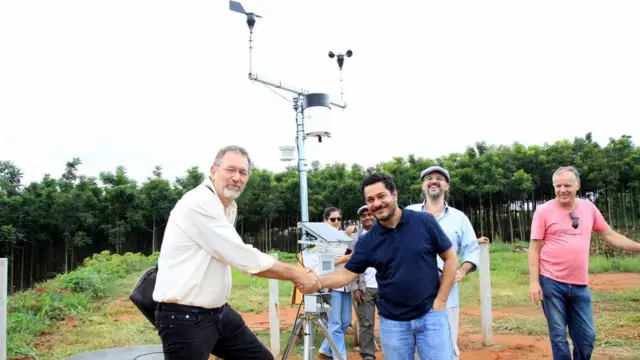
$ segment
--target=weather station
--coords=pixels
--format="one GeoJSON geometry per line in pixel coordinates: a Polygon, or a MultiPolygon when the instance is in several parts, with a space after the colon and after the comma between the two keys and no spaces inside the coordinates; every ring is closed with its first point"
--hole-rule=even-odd
{"type": "MultiPolygon", "coordinates": [[[[248,79],[252,82],[264,85],[283,98],[278,90],[290,93],[292,107],[295,113],[296,135],[296,146],[285,145],[279,148],[281,162],[292,162],[295,158],[294,152],[297,152],[300,191],[301,217],[298,225],[301,236],[298,242],[301,246],[302,267],[312,268],[319,274],[325,274],[335,270],[333,255],[316,253],[312,248],[322,243],[339,242],[349,243],[354,241],[342,232],[322,222],[315,223],[309,222],[307,174],[307,165],[305,155],[305,142],[306,138],[315,139],[320,143],[332,135],[328,128],[328,114],[332,108],[346,109],[347,105],[344,101],[343,79],[342,72],[345,59],[353,56],[352,49],[342,53],[328,52],[328,57],[337,61],[340,77],[340,101],[332,100],[330,94],[309,91],[302,87],[290,85],[255,73],[253,69],[253,35],[257,19],[263,17],[255,13],[246,11],[240,2],[229,0],[229,9],[233,12],[245,15],[249,33],[249,66],[248,79]],[[309,129],[305,128],[305,120],[310,120],[309,129]]],[[[287,358],[293,347],[298,334],[303,330],[303,360],[314,360],[314,327],[320,328],[329,342],[335,355],[341,359],[338,351],[328,332],[327,323],[321,315],[329,310],[331,306],[324,301],[325,292],[321,291],[317,293],[304,295],[300,306],[304,305],[304,312],[299,315],[294,324],[292,334],[283,355],[283,360],[287,358]]]]}

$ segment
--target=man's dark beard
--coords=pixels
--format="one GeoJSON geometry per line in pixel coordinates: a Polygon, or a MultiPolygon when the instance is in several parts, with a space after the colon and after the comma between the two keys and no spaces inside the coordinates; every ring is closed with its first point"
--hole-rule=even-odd
{"type": "Polygon", "coordinates": [[[397,209],[397,204],[393,204],[395,205],[388,205],[389,208],[392,209],[389,213],[389,215],[385,218],[375,218],[379,221],[386,221],[392,219],[395,214],[398,208],[397,209]]]}
{"type": "Polygon", "coordinates": [[[446,190],[443,191],[441,187],[440,189],[441,191],[439,192],[437,196],[434,197],[429,194],[428,191],[423,190],[422,194],[424,199],[426,200],[426,199],[430,198],[434,200],[438,199],[441,197],[446,197],[446,190]]]}

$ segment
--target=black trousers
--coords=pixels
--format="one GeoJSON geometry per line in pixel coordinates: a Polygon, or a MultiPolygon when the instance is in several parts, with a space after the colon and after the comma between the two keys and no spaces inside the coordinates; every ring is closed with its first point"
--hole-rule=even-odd
{"type": "Polygon", "coordinates": [[[155,313],[155,324],[162,341],[165,360],[207,360],[210,354],[225,360],[243,359],[250,360],[274,360],[273,356],[252,331],[248,328],[239,314],[228,304],[216,309],[209,309],[177,304],[160,303],[155,313]]]}

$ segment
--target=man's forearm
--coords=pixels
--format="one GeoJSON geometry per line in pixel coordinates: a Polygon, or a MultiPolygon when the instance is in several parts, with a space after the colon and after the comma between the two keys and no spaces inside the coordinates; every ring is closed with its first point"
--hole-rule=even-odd
{"type": "Polygon", "coordinates": [[[475,269],[475,265],[473,263],[466,261],[460,266],[459,270],[464,273],[464,276],[475,269]]]}
{"type": "Polygon", "coordinates": [[[540,240],[530,240],[530,246],[528,254],[528,263],[530,279],[530,283],[539,282],[539,269],[540,251],[541,245],[540,240]]]}
{"type": "Polygon", "coordinates": [[[322,288],[327,288],[332,289],[341,287],[346,285],[352,282],[358,278],[358,274],[351,272],[344,268],[341,268],[329,274],[320,276],[319,277],[322,288]]]}
{"type": "Polygon", "coordinates": [[[284,263],[276,261],[274,265],[269,269],[255,274],[255,276],[272,279],[294,281],[298,280],[301,275],[304,271],[303,269],[284,263]]]}
{"type": "Polygon", "coordinates": [[[613,230],[610,230],[604,234],[606,242],[611,245],[624,251],[636,252],[640,252],[640,243],[634,241],[624,236],[613,230]]]}
{"type": "Polygon", "coordinates": [[[455,281],[457,261],[457,257],[454,256],[452,259],[444,260],[444,265],[441,280],[440,286],[437,294],[437,298],[446,303],[451,289],[455,281]]]}

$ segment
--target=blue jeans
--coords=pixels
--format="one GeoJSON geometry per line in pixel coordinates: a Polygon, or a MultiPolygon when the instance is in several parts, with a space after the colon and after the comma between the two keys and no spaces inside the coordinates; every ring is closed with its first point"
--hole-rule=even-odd
{"type": "Polygon", "coordinates": [[[383,351],[385,360],[413,360],[416,347],[421,360],[452,360],[454,357],[453,345],[450,332],[447,311],[438,311],[430,310],[428,313],[419,318],[409,321],[395,321],[379,316],[379,328],[383,351]]]}
{"type": "MultiPolygon", "coordinates": [[[[351,323],[352,315],[352,307],[351,292],[344,292],[331,290],[331,308],[328,314],[328,331],[338,350],[343,360],[347,359],[346,345],[345,340],[345,332],[351,323]]],[[[320,347],[319,352],[338,359],[334,355],[331,347],[326,339],[325,339],[320,347]]]]}
{"type": "Polygon", "coordinates": [[[573,360],[587,360],[591,358],[596,336],[595,324],[592,309],[591,293],[586,285],[574,285],[556,281],[547,277],[540,276],[540,284],[543,293],[542,302],[543,311],[547,320],[553,356],[553,360],[572,360],[571,354],[566,334],[567,326],[573,343],[573,360]]]}

